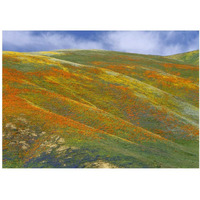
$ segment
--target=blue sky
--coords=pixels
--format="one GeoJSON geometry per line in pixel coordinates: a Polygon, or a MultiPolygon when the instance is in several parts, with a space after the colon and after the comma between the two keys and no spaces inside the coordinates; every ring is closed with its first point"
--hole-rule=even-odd
{"type": "Polygon", "coordinates": [[[3,31],[3,51],[17,51],[22,52],[41,51],[45,51],[61,49],[100,49],[118,51],[134,53],[149,54],[158,55],[170,55],[199,49],[199,31],[3,31]]]}

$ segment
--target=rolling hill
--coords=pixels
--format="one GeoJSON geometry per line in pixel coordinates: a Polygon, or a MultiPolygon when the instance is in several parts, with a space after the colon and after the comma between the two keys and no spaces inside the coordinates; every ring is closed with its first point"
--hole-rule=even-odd
{"type": "Polygon", "coordinates": [[[187,63],[193,65],[199,65],[199,50],[195,50],[197,51],[186,52],[186,53],[177,54],[170,56],[166,56],[169,58],[175,59],[181,61],[183,61],[183,63],[187,63]]]}
{"type": "Polygon", "coordinates": [[[106,167],[111,168],[199,168],[199,79],[198,52],[191,52],[167,57],[98,50],[60,50],[56,51],[24,53],[3,51],[3,168],[102,168],[106,167]]]}

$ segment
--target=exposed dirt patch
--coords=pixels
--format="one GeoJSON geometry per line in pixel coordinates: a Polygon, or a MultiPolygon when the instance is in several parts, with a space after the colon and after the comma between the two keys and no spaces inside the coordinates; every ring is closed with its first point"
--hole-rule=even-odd
{"type": "Polygon", "coordinates": [[[88,163],[86,164],[86,168],[118,168],[118,167],[110,163],[100,160],[97,161],[93,163],[88,163]]]}

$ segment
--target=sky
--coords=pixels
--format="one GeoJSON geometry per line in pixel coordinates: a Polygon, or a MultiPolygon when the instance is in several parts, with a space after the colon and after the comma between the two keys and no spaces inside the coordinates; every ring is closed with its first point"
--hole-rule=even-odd
{"type": "Polygon", "coordinates": [[[36,51],[48,51],[62,49],[97,49],[117,51],[135,53],[145,54],[160,55],[170,55],[199,49],[199,31],[3,31],[3,51],[33,52],[36,51]]]}

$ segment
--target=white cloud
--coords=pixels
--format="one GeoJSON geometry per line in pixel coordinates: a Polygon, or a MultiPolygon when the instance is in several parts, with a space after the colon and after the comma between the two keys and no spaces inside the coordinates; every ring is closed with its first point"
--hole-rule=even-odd
{"type": "Polygon", "coordinates": [[[184,34],[173,31],[164,32],[154,31],[110,31],[102,33],[97,34],[95,40],[87,39],[83,39],[79,38],[74,35],[70,34],[62,34],[58,32],[44,32],[41,34],[36,35],[28,31],[3,31],[3,50],[26,51],[41,51],[45,50],[68,49],[102,49],[135,53],[147,54],[162,55],[169,55],[189,51],[198,49],[199,45],[199,40],[198,36],[190,40],[189,44],[182,43],[177,39],[177,35],[180,34],[180,37],[184,37],[184,34]]]}
{"type": "Polygon", "coordinates": [[[199,49],[199,38],[197,37],[193,39],[188,47],[187,51],[191,51],[197,49],[199,49]]]}
{"type": "Polygon", "coordinates": [[[192,40],[188,46],[187,47],[184,43],[180,43],[177,38],[177,32],[173,31],[165,32],[166,31],[161,32],[155,31],[137,31],[133,32],[129,31],[123,32],[125,31],[115,32],[106,33],[104,36],[104,41],[109,44],[111,49],[113,50],[129,52],[134,53],[148,54],[161,55],[170,55],[183,52],[194,50],[198,49],[198,44],[199,38],[197,37],[192,40]],[[171,41],[173,40],[174,42],[171,41]]]}
{"type": "Polygon", "coordinates": [[[153,54],[157,52],[158,51],[159,43],[159,37],[158,33],[154,32],[133,32],[129,31],[127,32],[111,32],[104,35],[104,38],[105,42],[109,44],[113,50],[129,52],[136,53],[153,54]]]}
{"type": "Polygon", "coordinates": [[[32,32],[18,31],[4,31],[3,34],[3,42],[4,48],[11,47],[14,49],[30,49],[33,51],[53,50],[58,49],[102,49],[103,47],[101,43],[97,41],[86,40],[82,40],[78,39],[72,35],[66,34],[65,35],[57,33],[52,33],[48,32],[38,35],[34,35],[30,33],[32,32]]]}

